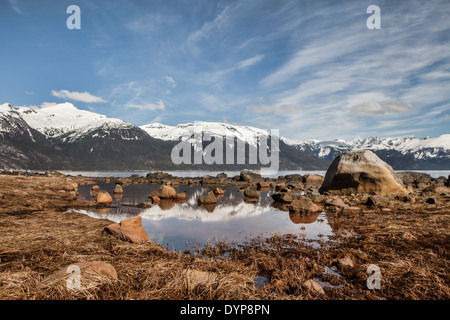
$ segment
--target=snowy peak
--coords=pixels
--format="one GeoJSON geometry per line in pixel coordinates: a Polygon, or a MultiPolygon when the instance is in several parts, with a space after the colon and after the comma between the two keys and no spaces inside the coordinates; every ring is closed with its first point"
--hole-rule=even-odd
{"type": "Polygon", "coordinates": [[[0,136],[14,136],[21,135],[26,137],[32,141],[35,141],[35,137],[33,135],[32,130],[25,120],[21,116],[17,109],[12,106],[8,103],[0,104],[0,136]]]}
{"type": "Polygon", "coordinates": [[[250,145],[256,145],[259,137],[267,137],[271,134],[266,130],[260,129],[248,126],[242,126],[218,122],[196,122],[195,125],[192,123],[180,124],[176,126],[169,126],[158,123],[153,123],[142,126],[140,128],[147,132],[151,136],[158,139],[169,141],[191,140],[194,136],[194,130],[200,130],[204,134],[208,134],[212,136],[216,136],[236,138],[249,144],[250,145]]]}
{"type": "Polygon", "coordinates": [[[330,141],[313,140],[303,141],[287,139],[283,137],[282,139],[285,143],[295,147],[300,150],[313,154],[321,158],[325,158],[331,160],[337,155],[343,152],[351,150],[357,150],[390,151],[397,151],[404,155],[411,155],[416,159],[420,159],[443,158],[450,159],[450,134],[445,134],[435,138],[427,137],[420,139],[414,137],[402,138],[386,138],[382,139],[375,137],[363,138],[358,138],[348,142],[348,141],[338,139],[330,141]]]}
{"type": "Polygon", "coordinates": [[[53,104],[43,107],[19,107],[15,108],[25,121],[33,128],[50,138],[54,138],[70,132],[74,133],[78,132],[81,134],[102,126],[106,125],[110,127],[114,127],[133,126],[119,119],[109,118],[103,115],[88,111],[79,109],[70,103],[62,103],[60,104],[53,104]]]}

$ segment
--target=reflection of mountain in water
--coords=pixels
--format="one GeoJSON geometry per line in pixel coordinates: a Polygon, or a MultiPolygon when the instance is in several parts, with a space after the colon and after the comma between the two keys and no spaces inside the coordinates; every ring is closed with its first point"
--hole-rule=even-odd
{"type": "MultiPolygon", "coordinates": [[[[186,201],[181,203],[173,200],[162,200],[158,205],[154,205],[149,208],[138,208],[139,203],[148,202],[148,195],[154,190],[158,189],[159,185],[140,184],[125,186],[123,198],[117,198],[112,207],[88,211],[84,210],[76,210],[95,218],[106,219],[117,222],[139,215],[143,217],[143,226],[152,240],[167,246],[172,249],[182,250],[186,249],[186,242],[206,244],[209,239],[224,239],[237,242],[246,241],[249,237],[291,234],[303,234],[310,239],[319,239],[321,235],[328,236],[333,234],[324,213],[312,215],[290,214],[284,206],[276,207],[271,197],[272,191],[260,192],[260,197],[255,203],[247,203],[242,192],[233,186],[224,187],[225,194],[213,206],[199,206],[197,202],[199,197],[213,190],[200,185],[186,186],[180,186],[176,188],[177,193],[186,192],[186,201]]],[[[81,195],[88,198],[91,186],[80,186],[79,190],[81,195]]],[[[112,193],[115,185],[99,184],[100,188],[112,193]]]]}
{"type": "Polygon", "coordinates": [[[249,204],[242,202],[241,203],[232,205],[228,204],[220,204],[215,207],[213,212],[208,212],[208,210],[202,207],[192,206],[186,203],[175,207],[169,211],[165,211],[157,206],[144,210],[141,215],[144,218],[152,220],[158,220],[172,218],[183,220],[196,220],[208,222],[216,221],[214,222],[224,221],[232,219],[246,218],[252,216],[258,216],[265,212],[268,212],[272,210],[269,206],[264,206],[249,204]]]}

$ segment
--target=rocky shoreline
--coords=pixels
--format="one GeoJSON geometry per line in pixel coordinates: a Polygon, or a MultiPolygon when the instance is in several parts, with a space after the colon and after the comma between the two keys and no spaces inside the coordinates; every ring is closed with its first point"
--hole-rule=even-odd
{"type": "MultiPolygon", "coordinates": [[[[63,172],[59,171],[36,173],[17,171],[0,171],[0,176],[4,182],[0,195],[1,206],[0,213],[17,213],[38,212],[48,209],[64,210],[68,208],[81,208],[86,207],[99,208],[108,206],[111,201],[101,201],[97,199],[97,188],[91,200],[79,200],[78,185],[94,185],[99,182],[115,184],[117,189],[113,192],[122,194],[125,187],[132,184],[159,184],[170,188],[182,185],[190,186],[197,184],[222,191],[215,191],[216,196],[225,190],[229,186],[233,186],[239,189],[244,195],[244,201],[253,202],[258,199],[260,190],[273,190],[274,206],[281,210],[307,213],[311,211],[326,210],[334,212],[346,211],[351,212],[360,212],[366,209],[383,209],[387,210],[402,209],[420,210],[422,208],[437,208],[447,206],[450,200],[450,176],[434,178],[427,174],[415,172],[401,172],[397,174],[405,186],[406,193],[402,194],[391,193],[383,195],[372,194],[368,193],[344,194],[337,195],[329,192],[319,192],[324,182],[324,177],[316,174],[292,174],[275,178],[263,178],[256,172],[249,170],[243,170],[240,175],[229,177],[223,172],[216,176],[184,177],[177,177],[165,172],[150,173],[145,176],[133,175],[127,178],[119,177],[104,177],[66,176],[63,172]],[[313,210],[301,210],[301,203],[297,209],[294,204],[303,199],[319,206],[313,210]],[[21,187],[16,187],[11,181],[27,183],[26,191],[21,187]]],[[[161,198],[176,200],[182,200],[183,195],[177,195],[172,189],[172,196],[165,197],[158,194],[161,198]]],[[[155,200],[153,195],[149,195],[149,202],[141,205],[150,206],[155,200]]]]}
{"type": "MultiPolygon", "coordinates": [[[[0,247],[0,299],[448,299],[450,295],[448,268],[448,253],[450,213],[449,178],[441,177],[436,179],[425,174],[406,172],[399,174],[405,192],[381,194],[373,193],[348,193],[348,185],[341,185],[341,194],[338,189],[321,190],[328,176],[294,174],[273,179],[263,178],[253,171],[243,170],[239,176],[229,177],[224,174],[194,178],[175,177],[163,172],[125,178],[111,177],[96,178],[67,176],[60,172],[47,172],[43,174],[0,171],[0,232],[2,239],[0,247]],[[115,184],[117,192],[126,192],[126,185],[142,183],[159,184],[168,197],[175,201],[183,201],[183,195],[174,193],[171,186],[200,184],[215,189],[203,201],[213,201],[229,186],[234,186],[244,193],[244,202],[258,199],[260,190],[273,190],[273,206],[298,216],[299,221],[324,210],[335,235],[329,242],[321,241],[316,246],[296,235],[276,236],[264,240],[253,239],[239,246],[221,242],[191,253],[171,252],[148,239],[138,219],[114,224],[106,220],[92,218],[66,209],[108,207],[111,203],[98,201],[98,191],[92,199],[80,200],[77,190],[80,185],[95,185],[100,182],[115,184]],[[367,269],[370,264],[380,267],[383,278],[381,290],[370,290],[367,286],[367,269]],[[74,265],[82,269],[83,281],[81,290],[73,290],[67,287],[67,268],[74,265]]],[[[165,197],[161,194],[149,194],[149,206],[158,205],[156,197],[165,197]]]]}

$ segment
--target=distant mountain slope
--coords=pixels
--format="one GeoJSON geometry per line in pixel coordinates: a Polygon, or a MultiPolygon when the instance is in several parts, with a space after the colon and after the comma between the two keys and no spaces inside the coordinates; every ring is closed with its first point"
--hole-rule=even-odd
{"type": "MultiPolygon", "coordinates": [[[[14,107],[8,104],[0,104],[0,168],[28,169],[45,170],[49,169],[98,170],[236,170],[247,168],[258,169],[267,165],[249,165],[249,148],[258,146],[258,139],[265,138],[270,141],[272,137],[269,131],[257,128],[218,122],[199,122],[202,133],[215,138],[231,138],[224,141],[223,154],[230,150],[234,153],[238,142],[244,143],[246,147],[245,164],[237,165],[204,164],[200,165],[183,164],[178,166],[172,162],[171,153],[175,145],[186,140],[196,145],[200,142],[204,150],[211,142],[194,135],[194,124],[190,123],[171,126],[155,123],[139,127],[119,119],[110,118],[96,113],[79,109],[68,102],[40,107],[14,107]]],[[[333,159],[344,151],[367,149],[375,151],[381,158],[397,169],[450,169],[450,135],[446,134],[436,138],[398,138],[382,139],[376,138],[356,139],[350,142],[343,140],[322,141],[318,140],[296,141],[281,137],[279,145],[279,170],[326,170],[333,159]]],[[[234,158],[237,164],[235,153],[234,158]]]]}
{"type": "MultiPolygon", "coordinates": [[[[200,130],[204,134],[213,137],[221,137],[226,144],[226,138],[233,142],[233,146],[237,145],[236,141],[242,141],[247,145],[246,152],[248,156],[248,146],[256,147],[260,138],[264,138],[270,143],[271,134],[269,131],[253,127],[236,125],[227,123],[215,122],[199,122],[194,125],[193,123],[180,124],[176,126],[170,126],[157,123],[152,123],[139,127],[147,132],[152,137],[168,141],[189,141],[193,143],[199,142],[202,138],[201,136],[196,137],[194,130],[200,130]]],[[[279,146],[280,164],[280,168],[287,170],[324,170],[328,168],[330,161],[326,159],[321,159],[296,149],[280,140],[279,146]]],[[[225,166],[214,166],[217,168],[222,168],[225,166]]],[[[250,163],[247,158],[245,163],[250,163]]],[[[252,167],[247,165],[242,167],[252,167]]],[[[209,143],[203,143],[204,146],[209,143]]]]}
{"type": "Polygon", "coordinates": [[[337,156],[343,152],[351,150],[362,150],[367,149],[373,151],[397,170],[406,169],[420,169],[424,170],[441,169],[450,169],[450,134],[445,134],[435,138],[425,137],[427,138],[419,139],[413,137],[405,138],[389,138],[381,139],[376,137],[372,137],[363,139],[356,139],[352,141],[347,141],[339,139],[328,141],[315,140],[301,141],[293,140],[283,137],[282,140],[286,143],[300,150],[323,159],[332,160],[337,156]]]}
{"type": "MultiPolygon", "coordinates": [[[[203,133],[208,133],[214,137],[221,137],[227,132],[233,139],[233,147],[236,140],[245,142],[247,157],[244,165],[226,165],[214,164],[193,165],[188,164],[176,165],[172,162],[171,155],[172,150],[179,141],[187,139],[193,141],[193,124],[179,125],[175,131],[172,127],[157,124],[145,126],[141,128],[119,119],[113,119],[91,112],[78,109],[70,103],[62,103],[41,108],[33,107],[13,107],[7,104],[1,105],[0,112],[0,143],[2,158],[0,166],[4,168],[27,169],[117,170],[234,170],[246,168],[258,169],[262,164],[248,165],[248,147],[257,145],[258,138],[264,136],[270,139],[270,134],[265,130],[249,127],[231,125],[223,123],[202,123],[203,133]]],[[[326,169],[329,164],[328,160],[319,159],[296,149],[280,141],[280,170],[301,170],[326,169]]],[[[210,142],[203,141],[202,145],[204,149],[210,142]]]]}
{"type": "Polygon", "coordinates": [[[0,168],[19,169],[41,168],[42,170],[64,168],[69,168],[70,160],[62,151],[52,145],[42,133],[30,127],[17,110],[7,103],[0,106],[0,168]]]}

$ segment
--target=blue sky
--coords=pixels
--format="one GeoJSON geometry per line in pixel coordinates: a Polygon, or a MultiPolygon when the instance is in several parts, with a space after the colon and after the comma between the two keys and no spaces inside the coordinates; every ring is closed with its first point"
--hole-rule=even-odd
{"type": "Polygon", "coordinates": [[[47,103],[68,101],[80,108],[119,118],[137,125],[158,122],[170,125],[198,121],[221,121],[270,129],[279,129],[281,135],[294,139],[353,139],[357,137],[436,136],[450,132],[450,7],[449,1],[367,1],[199,0],[146,1],[24,0],[0,0],[0,103],[8,102],[17,106],[41,106],[47,103]],[[81,8],[81,30],[70,30],[66,27],[67,7],[74,4],[81,8]],[[381,30],[370,30],[366,27],[367,7],[374,4],[381,8],[381,30]]]}

